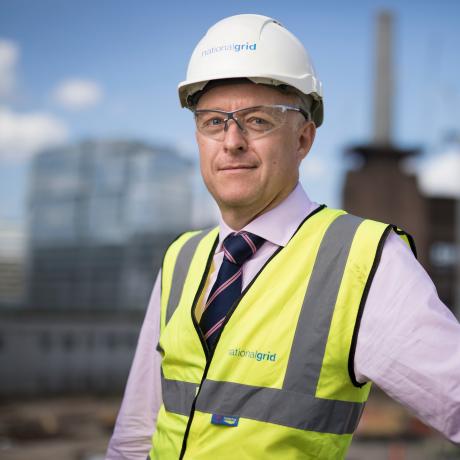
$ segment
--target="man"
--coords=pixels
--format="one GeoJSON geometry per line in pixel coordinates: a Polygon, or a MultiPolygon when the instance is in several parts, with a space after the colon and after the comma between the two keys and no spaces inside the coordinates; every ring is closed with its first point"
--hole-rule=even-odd
{"type": "Polygon", "coordinates": [[[211,28],[192,54],[186,81],[178,87],[182,104],[194,110],[202,176],[222,215],[217,229],[182,234],[167,250],[161,272],[155,284],[115,430],[107,454],[108,459],[331,459],[344,458],[364,405],[372,381],[454,442],[460,443],[460,325],[439,299],[429,278],[413,256],[404,233],[391,226],[362,219],[312,203],[298,182],[300,165],[313,144],[316,129],[323,121],[322,91],[308,55],[299,41],[277,21],[259,15],[240,15],[224,19],[211,28]]]}

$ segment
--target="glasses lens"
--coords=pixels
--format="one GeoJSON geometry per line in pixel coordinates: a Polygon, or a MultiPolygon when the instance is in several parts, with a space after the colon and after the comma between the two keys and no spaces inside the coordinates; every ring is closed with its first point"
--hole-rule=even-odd
{"type": "Polygon", "coordinates": [[[237,112],[235,116],[238,120],[249,138],[253,139],[269,133],[277,129],[285,123],[287,116],[287,111],[284,107],[272,106],[263,106],[251,108],[243,109],[237,112]]]}
{"type": "Polygon", "coordinates": [[[225,136],[225,124],[231,122],[227,118],[234,119],[246,138],[250,140],[263,136],[275,130],[280,127],[285,123],[287,118],[288,108],[284,106],[261,106],[242,109],[229,114],[211,110],[195,111],[195,117],[196,125],[198,131],[208,137],[218,140],[223,140],[225,136]]]}
{"type": "Polygon", "coordinates": [[[204,111],[195,113],[195,120],[198,131],[207,136],[214,138],[222,136],[223,138],[226,116],[226,114],[209,110],[204,111]]]}

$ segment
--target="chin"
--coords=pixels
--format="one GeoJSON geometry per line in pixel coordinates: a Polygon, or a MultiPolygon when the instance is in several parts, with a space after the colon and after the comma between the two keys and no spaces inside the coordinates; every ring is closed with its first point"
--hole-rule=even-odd
{"type": "Polygon", "coordinates": [[[220,208],[240,208],[250,206],[254,203],[255,200],[253,194],[245,193],[241,193],[241,191],[231,193],[226,193],[224,192],[214,196],[214,197],[220,208]]]}

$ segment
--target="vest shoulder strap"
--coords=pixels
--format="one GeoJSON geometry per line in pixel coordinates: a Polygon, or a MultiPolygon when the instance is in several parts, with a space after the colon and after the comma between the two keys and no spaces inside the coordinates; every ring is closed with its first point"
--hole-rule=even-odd
{"type": "Polygon", "coordinates": [[[181,235],[171,244],[166,253],[164,258],[162,267],[161,306],[161,326],[162,330],[169,321],[178,305],[190,265],[194,255],[200,243],[208,236],[212,233],[217,233],[218,228],[211,228],[199,231],[187,232],[181,235]]]}
{"type": "Polygon", "coordinates": [[[391,227],[396,234],[400,236],[403,241],[407,244],[413,253],[416,258],[417,258],[417,252],[415,242],[412,236],[411,235],[395,225],[391,225],[391,227]]]}

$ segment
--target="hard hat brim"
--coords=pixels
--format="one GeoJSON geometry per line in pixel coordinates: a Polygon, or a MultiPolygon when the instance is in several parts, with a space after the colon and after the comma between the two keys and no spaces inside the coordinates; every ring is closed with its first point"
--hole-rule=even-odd
{"type": "Polygon", "coordinates": [[[317,128],[322,124],[324,113],[322,97],[321,85],[313,76],[309,79],[303,78],[303,82],[311,80],[309,85],[299,85],[299,80],[287,76],[261,75],[254,76],[240,75],[234,75],[230,76],[226,75],[207,80],[189,81],[185,80],[178,85],[179,96],[181,107],[191,109],[193,108],[192,99],[195,94],[203,90],[210,81],[236,79],[246,79],[251,81],[256,84],[264,84],[277,87],[275,86],[287,85],[292,87],[304,94],[311,96],[315,102],[312,108],[312,118],[317,128]]]}

